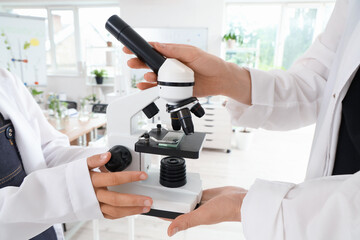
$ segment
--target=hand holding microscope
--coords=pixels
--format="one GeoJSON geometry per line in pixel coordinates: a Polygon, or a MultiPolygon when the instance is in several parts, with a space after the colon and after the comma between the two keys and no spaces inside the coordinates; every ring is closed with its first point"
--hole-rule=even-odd
{"type": "Polygon", "coordinates": [[[180,215],[194,210],[201,200],[202,192],[202,185],[199,173],[186,172],[185,158],[198,159],[205,137],[205,133],[194,132],[194,128],[191,113],[200,118],[205,114],[197,98],[193,97],[194,73],[191,69],[176,59],[166,58],[159,53],[117,15],[113,15],[107,21],[105,27],[113,36],[132,51],[136,56],[150,67],[158,76],[158,86],[117,99],[110,103],[107,110],[108,143],[112,157],[105,167],[110,171],[145,171],[148,175],[148,179],[140,182],[136,182],[110,187],[110,190],[123,193],[145,195],[153,198],[153,208],[146,215],[173,219],[180,215]],[[156,128],[146,132],[138,128],[135,116],[142,111],[149,119],[155,116],[159,111],[154,101],[161,98],[167,102],[166,111],[170,114],[173,131],[167,130],[158,124],[156,128]],[[160,169],[154,169],[150,167],[151,163],[150,153],[162,156],[160,169]]]}

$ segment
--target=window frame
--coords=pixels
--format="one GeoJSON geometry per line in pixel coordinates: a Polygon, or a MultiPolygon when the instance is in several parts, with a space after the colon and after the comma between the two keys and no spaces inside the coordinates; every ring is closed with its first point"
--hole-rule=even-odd
{"type": "MultiPolygon", "coordinates": [[[[318,1],[310,0],[308,1],[304,0],[300,1],[294,0],[280,0],[276,1],[264,0],[256,0],[252,1],[248,0],[225,0],[224,17],[224,33],[228,25],[227,18],[227,13],[228,9],[232,6],[253,6],[260,5],[264,6],[269,5],[276,5],[280,7],[281,14],[279,19],[279,23],[277,29],[275,44],[274,59],[274,69],[282,66],[284,50],[284,45],[286,37],[285,30],[286,25],[284,19],[286,16],[286,11],[290,8],[302,7],[305,8],[316,8],[318,12],[316,19],[312,42],[313,42],[318,35],[322,32],[323,27],[325,23],[325,10],[327,5],[331,4],[335,4],[335,0],[316,0],[318,1]]],[[[222,56],[226,56],[226,48],[222,56]]]]}
{"type": "Polygon", "coordinates": [[[49,39],[50,45],[51,69],[47,71],[47,76],[67,76],[80,77],[87,73],[85,68],[84,70],[84,65],[85,59],[81,49],[81,39],[80,28],[79,9],[82,8],[111,7],[115,7],[121,9],[117,1],[107,1],[105,2],[98,2],[82,4],[45,4],[28,4],[24,5],[24,3],[15,4],[13,3],[2,3],[2,9],[8,12],[14,9],[43,9],[47,11],[48,29],[49,39]],[[67,71],[57,69],[56,56],[56,46],[54,36],[54,27],[53,22],[52,15],[51,11],[56,10],[68,10],[72,11],[74,20],[74,30],[76,65],[76,71],[67,71]]]}

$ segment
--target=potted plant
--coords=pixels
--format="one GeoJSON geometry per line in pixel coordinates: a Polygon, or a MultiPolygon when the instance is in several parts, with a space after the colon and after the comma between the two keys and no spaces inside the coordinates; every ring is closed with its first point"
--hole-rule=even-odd
{"type": "Polygon", "coordinates": [[[99,70],[96,69],[92,71],[91,74],[95,75],[96,83],[98,84],[102,84],[103,82],[104,76],[106,76],[106,70],[103,69],[99,70]]]}
{"type": "Polygon", "coordinates": [[[238,45],[242,45],[243,41],[242,37],[238,35],[237,36],[234,32],[230,31],[223,36],[222,40],[226,42],[228,48],[230,49],[235,48],[237,42],[238,43],[240,44],[238,45]]]}
{"type": "Polygon", "coordinates": [[[36,90],[38,89],[36,87],[40,84],[37,81],[33,84],[35,84],[35,87],[31,87],[29,88],[30,92],[38,104],[41,104],[42,102],[42,94],[45,92],[43,91],[36,90]]]}
{"type": "Polygon", "coordinates": [[[81,98],[80,101],[80,111],[78,115],[78,117],[79,121],[83,122],[87,122],[90,118],[90,114],[89,110],[90,108],[88,102],[89,101],[85,98],[81,98]]]}
{"type": "Polygon", "coordinates": [[[55,117],[56,125],[55,123],[55,128],[58,130],[64,129],[65,127],[66,112],[67,108],[67,103],[65,102],[60,102],[58,98],[54,95],[50,95],[49,98],[49,110],[50,108],[53,112],[53,116],[55,117]]]}
{"type": "Polygon", "coordinates": [[[239,150],[247,150],[249,147],[252,141],[253,135],[252,131],[250,129],[243,127],[245,128],[241,128],[235,129],[235,131],[236,145],[239,150]]]}
{"type": "Polygon", "coordinates": [[[87,122],[89,119],[93,117],[93,115],[92,108],[94,104],[100,103],[100,100],[98,99],[96,94],[92,94],[80,99],[80,111],[78,116],[79,120],[83,122],[87,122]]]}
{"type": "Polygon", "coordinates": [[[112,47],[113,45],[112,41],[110,39],[111,36],[108,32],[107,37],[108,40],[106,41],[107,47],[112,47]]]}

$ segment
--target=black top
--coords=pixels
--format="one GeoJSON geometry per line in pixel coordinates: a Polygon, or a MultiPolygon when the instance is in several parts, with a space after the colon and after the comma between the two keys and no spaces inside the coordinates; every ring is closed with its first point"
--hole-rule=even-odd
{"type": "Polygon", "coordinates": [[[358,70],[355,76],[345,97],[342,102],[342,116],[338,139],[337,150],[336,154],[334,167],[333,171],[333,175],[349,174],[353,174],[360,170],[360,71],[358,70]]]}

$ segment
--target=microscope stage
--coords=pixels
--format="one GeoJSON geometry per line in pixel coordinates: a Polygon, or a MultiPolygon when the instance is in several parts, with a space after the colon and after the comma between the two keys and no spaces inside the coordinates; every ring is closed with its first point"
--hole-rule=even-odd
{"type": "Polygon", "coordinates": [[[122,193],[143,195],[151,197],[153,200],[153,205],[150,212],[143,215],[145,215],[173,219],[182,214],[187,213],[195,209],[198,204],[201,200],[202,194],[202,186],[200,176],[198,173],[187,173],[187,184],[178,188],[168,188],[159,184],[159,171],[148,171],[148,179],[144,181],[130,183],[111,187],[109,187],[109,190],[122,193]]]}
{"type": "MultiPolygon", "coordinates": [[[[188,158],[195,159],[199,158],[199,154],[202,148],[206,133],[195,132],[194,134],[190,135],[184,135],[177,147],[169,147],[161,146],[156,142],[150,139],[151,140],[147,143],[143,140],[139,140],[135,145],[135,151],[137,152],[153,154],[168,156],[174,156],[188,158]]],[[[167,130],[163,130],[159,133],[154,129],[149,132],[150,136],[160,140],[164,138],[168,132],[167,130]]]]}

